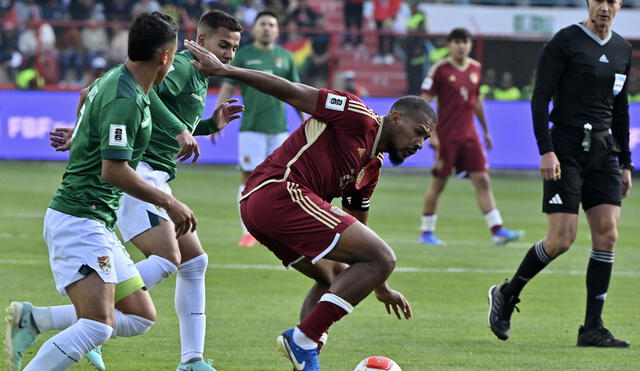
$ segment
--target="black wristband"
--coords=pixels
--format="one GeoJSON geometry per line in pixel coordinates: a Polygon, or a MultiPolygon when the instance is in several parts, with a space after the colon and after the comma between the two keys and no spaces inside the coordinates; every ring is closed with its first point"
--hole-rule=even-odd
{"type": "Polygon", "coordinates": [[[357,195],[352,196],[342,196],[342,204],[343,208],[351,210],[364,211],[368,211],[370,206],[370,199],[368,198],[357,195]]]}

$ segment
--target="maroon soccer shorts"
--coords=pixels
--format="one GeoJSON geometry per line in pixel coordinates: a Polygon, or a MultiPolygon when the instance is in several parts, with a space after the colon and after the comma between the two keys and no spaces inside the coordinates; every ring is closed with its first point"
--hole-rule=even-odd
{"type": "Polygon", "coordinates": [[[471,138],[463,141],[452,141],[440,140],[440,145],[437,159],[432,171],[433,175],[439,177],[446,177],[450,175],[454,166],[457,174],[464,172],[470,173],[475,172],[484,172],[488,170],[488,167],[483,148],[479,140],[475,138],[471,138]]]}
{"type": "Polygon", "coordinates": [[[314,264],[333,249],[337,243],[340,235],[346,228],[357,220],[339,208],[323,200],[307,188],[292,182],[279,182],[270,184],[256,191],[240,203],[240,209],[241,217],[248,231],[260,242],[271,250],[282,262],[287,267],[297,262],[303,257],[308,257],[314,264]]]}

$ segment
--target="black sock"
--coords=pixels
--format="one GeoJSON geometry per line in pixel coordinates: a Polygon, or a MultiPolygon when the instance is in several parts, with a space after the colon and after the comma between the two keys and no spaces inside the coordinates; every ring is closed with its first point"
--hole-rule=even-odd
{"type": "Polygon", "coordinates": [[[538,273],[547,266],[548,263],[552,260],[543,249],[543,242],[540,241],[533,246],[532,246],[525,256],[511,281],[503,290],[503,294],[507,297],[518,297],[523,288],[527,283],[531,279],[538,273]]]}
{"type": "Polygon", "coordinates": [[[587,296],[585,321],[584,325],[586,329],[603,326],[601,317],[606,297],[611,275],[614,258],[614,252],[592,250],[591,253],[586,275],[587,296]]]}

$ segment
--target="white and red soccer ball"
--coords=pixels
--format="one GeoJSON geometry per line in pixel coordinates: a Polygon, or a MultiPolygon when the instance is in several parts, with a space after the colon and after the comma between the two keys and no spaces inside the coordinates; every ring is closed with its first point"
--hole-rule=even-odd
{"type": "Polygon", "coordinates": [[[386,357],[380,356],[373,356],[365,359],[360,362],[356,367],[354,371],[402,371],[400,367],[392,360],[386,357]]]}

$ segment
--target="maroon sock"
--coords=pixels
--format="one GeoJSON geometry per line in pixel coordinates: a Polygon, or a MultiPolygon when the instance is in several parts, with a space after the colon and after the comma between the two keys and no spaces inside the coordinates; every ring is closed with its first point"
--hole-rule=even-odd
{"type": "Polygon", "coordinates": [[[494,234],[501,229],[502,229],[502,225],[500,223],[499,225],[495,225],[490,228],[491,229],[491,233],[494,234]]]}
{"type": "Polygon", "coordinates": [[[323,333],[328,331],[329,327],[335,322],[339,320],[348,313],[345,310],[334,304],[326,301],[320,301],[304,320],[297,326],[307,337],[316,342],[318,342],[323,333]]]}

